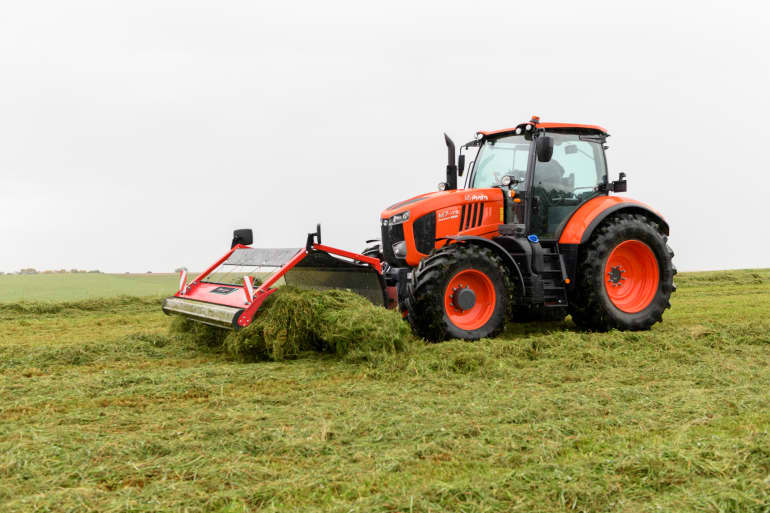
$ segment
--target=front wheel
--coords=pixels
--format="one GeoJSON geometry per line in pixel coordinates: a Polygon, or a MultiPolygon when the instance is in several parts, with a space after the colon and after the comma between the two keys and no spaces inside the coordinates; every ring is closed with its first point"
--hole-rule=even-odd
{"type": "Polygon", "coordinates": [[[645,330],[661,320],[663,312],[671,306],[669,300],[674,288],[673,277],[677,273],[672,262],[673,252],[667,244],[667,239],[658,226],[645,216],[634,214],[623,214],[611,219],[600,227],[581,252],[578,268],[578,282],[570,298],[570,312],[575,323],[581,328],[604,332],[610,329],[631,330],[645,330]]]}
{"type": "Polygon", "coordinates": [[[508,309],[510,292],[513,288],[503,261],[490,249],[467,244],[452,244],[426,257],[412,273],[408,286],[407,317],[416,334],[428,340],[437,341],[453,338],[472,340],[493,336],[503,329],[508,309]]]}

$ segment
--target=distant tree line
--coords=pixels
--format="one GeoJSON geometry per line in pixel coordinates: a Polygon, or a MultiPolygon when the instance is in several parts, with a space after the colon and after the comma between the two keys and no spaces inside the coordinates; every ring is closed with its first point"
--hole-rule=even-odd
{"type": "MultiPolygon", "coordinates": [[[[71,269],[47,270],[39,271],[34,268],[24,268],[19,270],[16,274],[23,275],[48,274],[76,273],[103,273],[99,270],[87,270],[71,269]]],[[[6,273],[0,272],[1,275],[6,273]]],[[[15,274],[13,273],[7,273],[10,274],[15,274]]]]}
{"type": "MultiPolygon", "coordinates": [[[[45,270],[39,271],[34,268],[23,268],[16,272],[8,272],[8,273],[0,271],[0,275],[28,275],[47,274],[82,273],[102,273],[101,270],[61,269],[57,270],[45,270]]],[[[185,267],[178,267],[173,271],[176,273],[189,270],[185,267]]],[[[145,273],[150,274],[153,272],[149,270],[145,273]]],[[[124,274],[131,274],[128,270],[124,274]]]]}

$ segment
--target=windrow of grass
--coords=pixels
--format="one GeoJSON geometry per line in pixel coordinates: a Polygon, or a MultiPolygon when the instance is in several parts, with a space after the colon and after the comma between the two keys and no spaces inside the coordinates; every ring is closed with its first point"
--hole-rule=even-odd
{"type": "Polygon", "coordinates": [[[312,351],[356,358],[373,353],[391,354],[405,351],[416,342],[409,327],[397,312],[373,305],[370,301],[355,293],[343,290],[303,290],[285,286],[280,288],[266,300],[249,326],[237,331],[226,331],[177,317],[171,325],[170,331],[173,335],[208,349],[219,349],[233,357],[247,361],[295,358],[304,352],[312,351]]]}
{"type": "Polygon", "coordinates": [[[163,296],[139,297],[122,295],[115,297],[85,299],[73,301],[24,301],[8,303],[0,303],[0,319],[27,319],[31,317],[46,315],[66,315],[81,314],[87,312],[95,313],[102,312],[138,310],[148,310],[160,307],[163,296]]]}

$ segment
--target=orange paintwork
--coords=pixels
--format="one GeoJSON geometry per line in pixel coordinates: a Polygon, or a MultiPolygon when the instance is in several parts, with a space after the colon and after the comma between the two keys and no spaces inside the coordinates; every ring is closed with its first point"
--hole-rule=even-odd
{"type": "MultiPolygon", "coordinates": [[[[583,124],[563,123],[546,122],[544,123],[536,123],[534,127],[543,129],[556,128],[576,128],[597,130],[603,133],[608,134],[607,130],[600,126],[583,124]]],[[[510,132],[515,132],[516,127],[510,128],[488,131],[480,131],[477,133],[487,136],[510,132]]]]}
{"type": "Polygon", "coordinates": [[[607,259],[605,267],[605,287],[608,297],[617,308],[626,313],[637,313],[645,309],[653,300],[659,287],[659,267],[657,259],[649,246],[638,240],[625,240],[615,247],[607,259]]]}
{"type": "Polygon", "coordinates": [[[445,289],[444,298],[444,308],[448,318],[457,327],[464,330],[474,330],[483,327],[493,315],[496,304],[496,295],[493,284],[489,277],[484,273],[475,269],[466,269],[453,276],[445,289]],[[474,292],[476,300],[473,306],[467,310],[463,310],[456,306],[453,295],[462,288],[468,288],[474,292]]]}
{"type": "Polygon", "coordinates": [[[571,217],[562,232],[559,241],[560,244],[580,244],[584,233],[593,220],[605,210],[618,204],[623,203],[642,206],[654,212],[656,211],[644,203],[631,199],[618,196],[599,196],[590,200],[581,206],[571,217]]]}
{"type": "MultiPolygon", "coordinates": [[[[390,208],[382,212],[381,219],[388,219],[394,215],[408,210],[410,214],[409,220],[403,224],[407,251],[407,265],[415,266],[427,255],[418,251],[415,245],[413,226],[414,221],[431,212],[436,212],[436,238],[460,235],[480,236],[491,239],[499,234],[497,225],[501,224],[500,211],[503,207],[503,191],[498,188],[442,191],[425,194],[397,203],[394,208],[390,208]],[[462,205],[471,205],[475,203],[483,204],[483,212],[481,220],[476,227],[462,230],[460,226],[462,205]]],[[[559,240],[559,244],[580,244],[586,230],[594,219],[607,209],[622,203],[644,207],[663,217],[645,203],[619,196],[599,196],[590,200],[577,209],[570,219],[562,232],[559,240]]],[[[439,240],[436,245],[440,247],[445,243],[439,240]]],[[[514,201],[521,200],[517,197],[514,201]]]]}
{"type": "MultiPolygon", "coordinates": [[[[486,189],[477,189],[442,191],[425,194],[397,203],[392,207],[382,212],[381,219],[387,219],[399,213],[409,210],[409,220],[403,223],[407,252],[406,263],[411,266],[416,266],[426,254],[418,252],[413,233],[413,223],[421,217],[432,212],[436,211],[436,238],[459,235],[467,235],[480,236],[490,239],[498,234],[498,226],[501,222],[500,211],[503,207],[503,191],[497,187],[486,189]],[[483,204],[481,220],[476,227],[462,230],[460,224],[462,205],[483,204]]],[[[444,245],[444,241],[437,241],[438,246],[444,245]]]]}

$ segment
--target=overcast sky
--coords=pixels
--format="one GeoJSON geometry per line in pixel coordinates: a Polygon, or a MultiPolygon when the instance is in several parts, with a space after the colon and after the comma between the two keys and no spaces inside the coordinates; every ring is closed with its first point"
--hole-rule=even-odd
{"type": "Polygon", "coordinates": [[[398,200],[435,189],[444,176],[446,152],[442,131],[463,144],[478,130],[511,127],[538,114],[543,120],[598,124],[610,130],[608,158],[611,177],[624,170],[629,176],[628,196],[651,204],[669,219],[679,270],[770,267],[770,125],[770,26],[765,2],[559,2],[257,2],[136,0],[121,2],[2,1],[0,16],[0,271],[15,271],[22,267],[99,269],[110,272],[170,271],[179,264],[200,270],[227,249],[233,228],[253,227],[258,247],[299,247],[318,221],[323,224],[325,243],[353,250],[362,249],[364,239],[378,237],[380,211],[398,200]]]}

